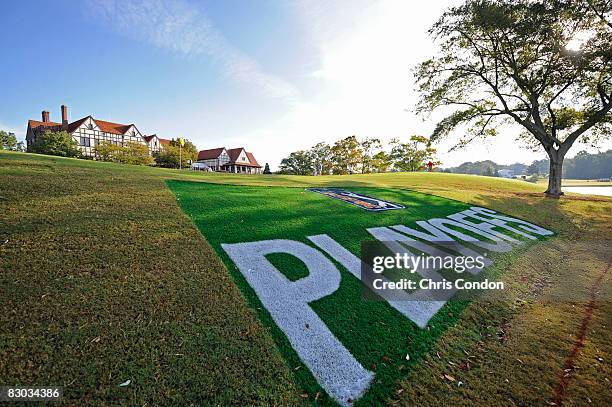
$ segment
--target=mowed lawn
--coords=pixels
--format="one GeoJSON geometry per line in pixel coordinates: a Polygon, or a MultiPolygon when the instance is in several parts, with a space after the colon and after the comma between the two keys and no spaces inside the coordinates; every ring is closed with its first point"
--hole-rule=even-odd
{"type": "Polygon", "coordinates": [[[249,299],[244,297],[215,251],[181,209],[167,185],[172,180],[264,186],[338,186],[418,191],[462,202],[483,206],[534,222],[555,231],[557,236],[527,247],[520,255],[505,259],[503,279],[512,287],[514,298],[505,302],[475,302],[448,318],[448,327],[429,343],[420,360],[411,363],[408,374],[390,375],[376,399],[399,405],[546,405],[551,402],[603,405],[610,395],[612,343],[609,332],[611,310],[609,274],[612,221],[612,199],[571,195],[557,201],[541,197],[542,186],[511,180],[449,174],[383,174],[321,177],[253,176],[195,173],[2,152],[0,156],[0,269],[1,275],[0,384],[53,384],[65,386],[64,395],[73,404],[157,405],[161,404],[270,405],[316,404],[322,401],[301,377],[301,369],[283,354],[275,331],[260,320],[249,299]],[[597,281],[597,299],[606,299],[588,303],[597,281]],[[559,301],[566,293],[573,293],[572,301],[559,301]],[[116,386],[129,379],[129,387],[116,386]]]}

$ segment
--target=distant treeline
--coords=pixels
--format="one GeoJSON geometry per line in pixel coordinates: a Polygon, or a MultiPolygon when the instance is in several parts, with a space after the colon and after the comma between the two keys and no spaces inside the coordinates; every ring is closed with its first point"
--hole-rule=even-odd
{"type": "Polygon", "coordinates": [[[522,174],[526,172],[528,165],[520,163],[517,163],[509,165],[501,165],[489,160],[484,161],[470,162],[466,162],[456,167],[448,168],[443,171],[446,172],[490,176],[496,176],[499,170],[507,169],[511,170],[516,174],[522,174]]]}
{"type": "MultiPolygon", "coordinates": [[[[563,173],[563,178],[574,179],[595,179],[608,178],[612,177],[612,150],[607,150],[609,151],[593,154],[583,151],[579,152],[574,158],[567,158],[564,160],[563,173]]],[[[535,160],[531,165],[519,163],[508,165],[501,165],[489,160],[474,162],[466,162],[457,167],[448,168],[443,171],[447,172],[491,176],[496,176],[499,170],[512,170],[515,175],[547,175],[549,171],[549,159],[535,160]]]]}

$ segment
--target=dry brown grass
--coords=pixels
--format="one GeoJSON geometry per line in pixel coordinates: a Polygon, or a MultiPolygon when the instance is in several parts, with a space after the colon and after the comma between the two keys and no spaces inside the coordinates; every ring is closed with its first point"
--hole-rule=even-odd
{"type": "Polygon", "coordinates": [[[445,332],[425,362],[420,364],[398,387],[397,393],[390,403],[396,405],[585,405],[607,405],[610,398],[612,339],[610,333],[612,298],[609,273],[602,279],[591,318],[588,322],[584,342],[570,368],[565,365],[579,338],[582,323],[587,315],[591,289],[609,266],[612,256],[612,200],[604,198],[570,197],[554,200],[528,194],[473,194],[467,190],[450,194],[454,198],[499,210],[554,229],[559,233],[557,237],[532,247],[520,257],[509,264],[503,279],[512,287],[512,294],[508,302],[475,302],[467,309],[457,325],[445,332]],[[565,386],[559,398],[557,393],[563,377],[565,386]],[[449,375],[456,380],[451,381],[443,375],[449,375]]]}
{"type": "Polygon", "coordinates": [[[190,404],[249,405],[293,404],[300,398],[290,373],[269,336],[245,302],[221,262],[208,244],[178,207],[162,178],[124,171],[125,167],[88,168],[86,161],[77,165],[63,165],[25,156],[17,161],[13,156],[10,161],[0,156],[0,344],[0,384],[61,385],[68,405],[186,405],[190,404]],[[133,382],[124,389],[116,386],[129,379],[133,382]]]}

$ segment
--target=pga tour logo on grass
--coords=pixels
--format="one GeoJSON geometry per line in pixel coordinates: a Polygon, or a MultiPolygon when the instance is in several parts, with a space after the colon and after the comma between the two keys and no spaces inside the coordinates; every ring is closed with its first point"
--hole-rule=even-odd
{"type": "Polygon", "coordinates": [[[382,211],[396,209],[401,209],[406,208],[402,205],[386,201],[360,194],[353,192],[335,188],[309,188],[308,191],[316,192],[329,197],[343,201],[370,211],[382,211]]]}
{"type": "MultiPolygon", "coordinates": [[[[362,396],[374,379],[374,372],[361,365],[329,328],[309,304],[332,294],[340,287],[341,273],[332,259],[357,279],[362,279],[362,260],[327,234],[304,236],[309,243],[285,239],[276,239],[221,245],[289,341],[295,351],[324,390],[341,405],[348,405],[362,396]],[[267,254],[286,254],[301,260],[308,270],[308,275],[292,282],[267,259],[267,254]]],[[[416,252],[434,256],[476,256],[491,252],[509,252],[516,245],[528,240],[537,240],[539,236],[550,236],[553,232],[528,222],[479,207],[473,207],[445,217],[416,221],[417,228],[399,224],[386,227],[372,227],[366,229],[371,237],[387,246],[390,252],[400,255],[406,253],[412,255],[416,252]]],[[[391,306],[421,329],[425,328],[430,320],[456,292],[456,288],[434,293],[430,289],[418,289],[410,291],[394,290],[393,296],[383,297],[391,306]]],[[[363,201],[367,210],[399,209],[403,206],[361,195],[339,190],[317,189],[313,191],[360,206],[363,201]]],[[[442,284],[448,281],[439,273],[440,267],[418,265],[411,271],[430,281],[442,284]]],[[[478,275],[484,268],[477,266],[467,269],[468,274],[478,275]]],[[[481,266],[492,264],[487,258],[481,266]]]]}

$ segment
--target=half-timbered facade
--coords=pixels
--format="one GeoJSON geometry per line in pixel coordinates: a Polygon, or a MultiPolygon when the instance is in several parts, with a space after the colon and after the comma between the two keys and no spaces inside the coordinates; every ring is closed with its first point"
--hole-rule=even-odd
{"type": "Polygon", "coordinates": [[[218,148],[199,151],[197,162],[205,165],[215,171],[220,171],[236,173],[253,174],[261,174],[262,168],[256,160],[252,153],[248,152],[243,148],[226,149],[222,147],[218,148]]]}
{"type": "Polygon", "coordinates": [[[26,135],[26,141],[29,148],[36,141],[36,137],[41,134],[46,130],[57,131],[66,131],[72,135],[83,155],[86,156],[95,157],[95,147],[100,143],[104,141],[117,145],[123,146],[129,143],[138,143],[147,145],[151,153],[157,152],[162,150],[164,145],[168,144],[169,140],[159,138],[157,135],[147,136],[143,135],[137,127],[133,124],[121,124],[95,119],[91,116],[87,116],[71,123],[68,120],[68,111],[67,106],[61,106],[62,122],[60,123],[49,121],[49,111],[42,111],[42,121],[29,120],[26,135]]]}

